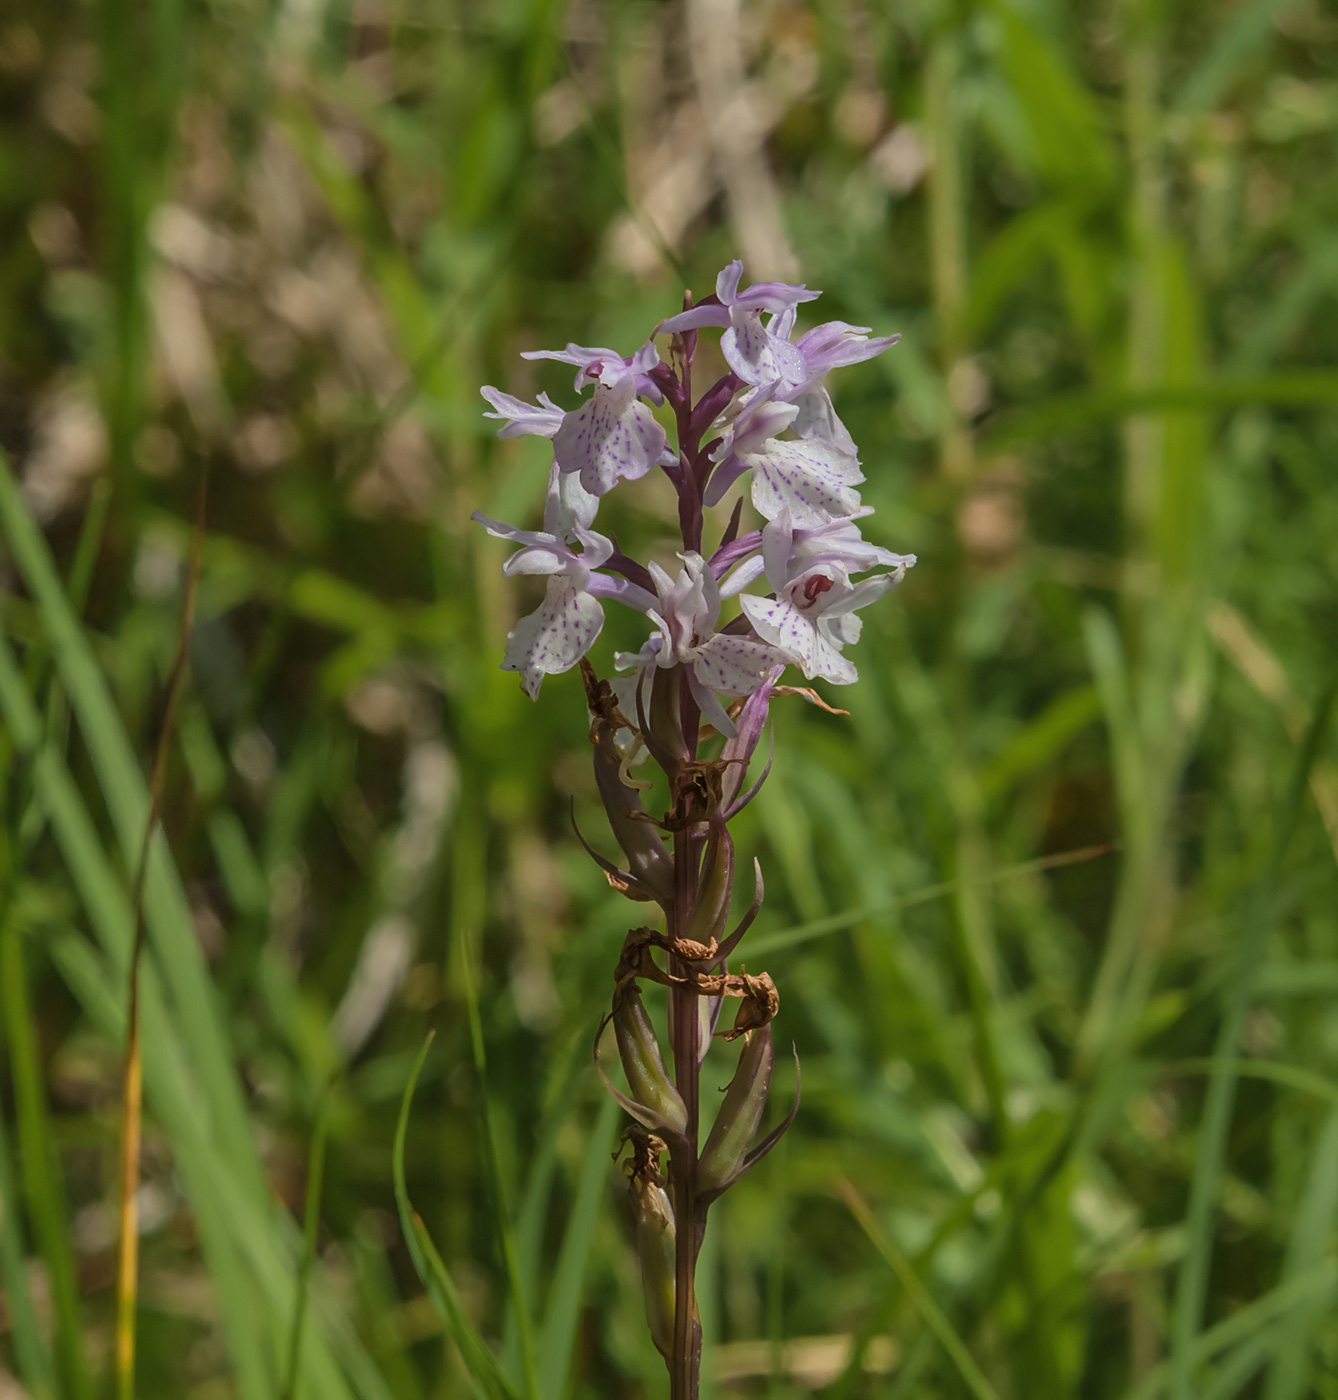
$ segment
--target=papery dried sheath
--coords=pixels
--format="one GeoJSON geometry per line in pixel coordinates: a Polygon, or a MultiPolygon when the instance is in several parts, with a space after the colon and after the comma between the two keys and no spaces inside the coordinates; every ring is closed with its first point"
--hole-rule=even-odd
{"type": "Polygon", "coordinates": [[[670,1355],[674,1338],[676,1229],[671,1202],[663,1186],[639,1174],[633,1177],[629,1185],[637,1226],[637,1245],[641,1268],[647,1321],[655,1346],[666,1358],[670,1355]]]}
{"type": "Polygon", "coordinates": [[[698,1192],[704,1195],[718,1192],[726,1188],[738,1173],[759,1126],[767,1098],[774,1061],[774,1049],[770,1027],[766,1025],[751,1033],[742,1051],[736,1073],[726,1092],[724,1100],[701,1155],[698,1170],[698,1192]]]}
{"type": "Polygon", "coordinates": [[[658,1041],[638,988],[632,983],[621,989],[613,1013],[613,1020],[619,1053],[633,1099],[656,1115],[680,1135],[686,1132],[687,1116],[685,1105],[665,1068],[658,1041]]]}

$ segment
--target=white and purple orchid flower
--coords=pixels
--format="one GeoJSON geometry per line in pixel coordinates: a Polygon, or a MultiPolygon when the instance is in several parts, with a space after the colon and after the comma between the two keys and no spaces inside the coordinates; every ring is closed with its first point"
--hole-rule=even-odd
{"type": "Polygon", "coordinates": [[[763,314],[770,314],[773,323],[787,315],[792,326],[797,305],[817,298],[820,294],[795,285],[774,282],[754,284],[741,294],[738,289],[744,267],[737,259],[718,274],[715,297],[664,321],[659,332],[672,334],[709,326],[725,328],[721,340],[722,353],[733,372],[746,384],[756,386],[773,383],[798,383],[804,373],[804,362],[799,348],[761,323],[763,314]]]}
{"type": "Polygon", "coordinates": [[[800,306],[819,295],[802,286],[767,281],[741,289],[743,265],[735,260],[719,274],[714,295],[662,323],[657,332],[676,336],[677,356],[691,358],[698,329],[716,327],[732,375],[713,388],[711,403],[696,413],[674,369],[662,361],[652,338],[626,358],[611,349],[570,344],[564,350],[527,352],[524,358],[555,360],[575,367],[575,391],[594,390],[581,405],[566,411],[544,393],[532,404],[490,387],[483,389],[502,437],[536,435],[552,439],[554,450],[542,532],[528,532],[476,515],[489,533],[519,544],[503,571],[548,575],[545,601],[509,633],[504,668],[519,671],[526,692],[535,697],[544,675],[570,669],[587,653],[603,627],[602,601],[611,597],[648,616],[656,629],[640,651],[617,656],[619,668],[635,667],[637,678],[678,666],[698,712],[722,734],[734,733],[726,701],[756,693],[782,664],[797,664],[807,677],[848,684],[857,674],[842,650],[859,636],[858,610],[890,590],[916,560],[865,542],[855,522],[869,514],[857,489],[865,479],[854,442],[835,410],[822,378],[831,370],[880,355],[898,340],[843,321],[824,322],[794,338],[800,306]],[[657,465],[664,468],[679,496],[683,538],[677,578],[655,563],[638,564],[592,528],[601,499],[621,480],[640,480],[657,465]],[[743,475],[751,475],[750,497],[766,526],[729,544],[709,565],[701,552],[702,507],[717,505],[743,475]],[[738,595],[743,616],[720,628],[721,599],[738,595]],[[655,408],[675,413],[680,439],[674,451],[655,408]],[[742,592],[764,577],[771,596],[742,592]],[[886,569],[856,583],[851,575],[886,569]]]}
{"type": "Polygon", "coordinates": [[[699,553],[687,551],[679,555],[684,567],[674,579],[653,560],[648,567],[659,597],[654,605],[645,609],[658,627],[639,653],[619,653],[614,660],[619,669],[684,666],[688,686],[703,716],[723,735],[732,736],[736,729],[719,697],[747,696],[763,685],[774,667],[785,664],[790,657],[755,636],[725,634],[714,629],[721,610],[721,594],[715,575],[699,553]]]}
{"type": "Polygon", "coordinates": [[[544,675],[564,672],[577,664],[597,639],[605,620],[600,599],[612,598],[644,612],[656,606],[655,594],[623,578],[595,572],[615,554],[612,541],[588,528],[597,501],[583,492],[578,482],[559,473],[556,463],[552,467],[544,517],[545,531],[524,531],[475,512],[472,518],[495,537],[512,541],[521,547],[504,562],[503,573],[508,577],[525,574],[550,576],[544,599],[537,610],[521,619],[508,635],[503,669],[520,672],[523,688],[532,699],[536,698],[544,675]],[[580,554],[571,548],[571,541],[581,544],[580,554]]]}
{"type": "Polygon", "coordinates": [[[557,465],[562,473],[577,473],[585,490],[596,497],[606,494],[620,479],[637,480],[658,464],[666,452],[667,434],[640,397],[659,403],[663,395],[648,373],[660,362],[653,341],[647,341],[633,356],[624,358],[612,350],[569,345],[562,351],[523,352],[523,358],[556,360],[577,367],[574,386],[578,393],[589,384],[594,386],[593,396],[578,409],[564,414],[552,436],[557,465]]]}
{"type": "Polygon", "coordinates": [[[854,665],[840,653],[845,645],[857,642],[862,624],[855,611],[877,600],[903,579],[907,569],[916,563],[915,555],[901,555],[864,541],[855,520],[873,513],[867,507],[856,515],[830,521],[815,528],[796,528],[787,509],[762,530],[761,569],[755,558],[744,562],[726,582],[725,593],[737,592],[762,571],[774,590],[774,597],[742,596],[741,606],[757,635],[799,664],[807,679],[822,678],[837,684],[851,684],[859,678],[854,665]],[[854,583],[849,575],[882,566],[892,570],[854,583]]]}

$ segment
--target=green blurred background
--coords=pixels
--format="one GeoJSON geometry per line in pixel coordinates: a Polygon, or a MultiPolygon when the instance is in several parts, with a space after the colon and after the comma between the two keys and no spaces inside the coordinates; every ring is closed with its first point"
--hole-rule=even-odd
{"type": "MultiPolygon", "coordinates": [[[[468,514],[537,521],[548,445],[494,440],[478,386],[571,397],[566,375],[517,355],[572,340],[630,350],[728,260],[825,290],[812,314],[903,333],[894,351],[835,377],[836,404],[863,450],[872,538],[921,562],[867,621],[845,719],[778,702],[774,775],[737,834],[769,888],[745,964],[772,972],[804,1070],[804,1108],[783,1146],[714,1210],[700,1280],[714,1395],[1304,1400],[1338,1395],[1338,1016],[1338,770],[1318,729],[1338,632],[1338,340],[1338,18],[1319,0],[904,0],[284,0],[8,0],[0,17],[0,439],[22,491],[0,483],[0,764],[5,777],[0,868],[0,1397],[109,1396],[116,1168],[130,897],[203,463],[211,476],[196,624],[164,797],[166,842],[148,877],[139,1395],[281,1400],[314,1128],[329,1128],[299,1395],[324,1400],[466,1396],[470,1383],[408,1260],[391,1189],[393,1126],[414,1054],[436,1027],[407,1142],[408,1185],[480,1330],[515,1363],[497,1206],[502,1200],[540,1359],[540,1398],[661,1395],[612,1148],[619,1118],[599,1091],[588,1050],[629,913],[575,844],[568,811],[605,851],[576,676],[550,679],[537,706],[498,667],[507,626],[532,604],[468,514]]],[[[672,557],[670,498],[654,485],[608,505],[624,546],[672,557]]],[[[613,616],[593,656],[603,673],[637,626],[613,616]]]]}

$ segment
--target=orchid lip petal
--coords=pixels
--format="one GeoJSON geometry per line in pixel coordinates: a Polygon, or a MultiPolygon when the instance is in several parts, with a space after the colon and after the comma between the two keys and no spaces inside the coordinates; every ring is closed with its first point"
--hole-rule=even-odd
{"type": "Polygon", "coordinates": [[[604,618],[603,609],[598,600],[580,588],[570,579],[561,574],[551,577],[545,599],[538,609],[519,621],[508,637],[503,669],[521,672],[523,689],[532,699],[536,698],[544,675],[567,671],[587,652],[602,630],[604,618]]]}
{"type": "Polygon", "coordinates": [[[608,388],[600,382],[591,398],[579,409],[567,415],[554,438],[554,452],[562,472],[578,472],[583,488],[593,496],[604,496],[621,478],[638,479],[655,466],[666,446],[667,434],[645,405],[635,398],[634,385],[629,377],[608,388]]]}

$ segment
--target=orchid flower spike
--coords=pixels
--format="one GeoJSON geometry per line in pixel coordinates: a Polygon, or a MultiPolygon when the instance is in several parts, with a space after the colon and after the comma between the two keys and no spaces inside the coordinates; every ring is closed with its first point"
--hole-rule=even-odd
{"type": "Polygon", "coordinates": [[[643,925],[629,932],[613,975],[612,1021],[629,1093],[604,1082],[635,1121],[630,1182],[650,1330],[682,1400],[695,1398],[702,1343],[692,1280],[708,1206],[770,1151],[799,1110],[799,1078],[790,1112],[760,1138],[776,1059],[770,1023],[780,1010],[780,992],[766,972],[730,972],[729,964],[764,901],[762,870],[754,861],[752,904],[731,929],[736,847],[728,826],[764,786],[771,763],[756,763],[774,698],[796,692],[831,711],[814,689],[780,683],[792,665],[808,679],[850,685],[858,675],[846,651],[861,635],[860,611],[899,584],[916,559],[864,539],[860,455],[823,382],[829,371],[883,354],[897,338],[835,320],[799,332],[799,310],[818,295],[803,286],[768,281],[742,288],[743,265],[735,260],[720,273],[712,296],[661,323],[658,331],[675,338],[663,363],[652,337],[631,355],[580,345],[526,355],[573,366],[580,405],[566,410],[543,393],[532,403],[490,387],[482,390],[501,438],[534,435],[553,442],[541,530],[527,530],[475,514],[487,532],[516,546],[502,571],[544,578],[543,599],[508,632],[503,668],[519,673],[525,693],[536,699],[544,676],[582,665],[598,796],[627,864],[622,868],[580,837],[615,892],[663,911],[665,932],[643,925]],[[593,529],[604,498],[621,482],[642,479],[659,466],[677,498],[678,572],[625,555],[611,534],[593,529]],[[610,598],[649,621],[640,649],[614,653],[625,680],[601,680],[585,657],[600,635],[610,598]],[[738,1067],[703,1145],[700,1116],[702,1063],[715,1040],[741,1041],[738,1067]],[[693,397],[692,364],[703,328],[717,328],[730,372],[693,397]],[[705,545],[706,508],[724,502],[743,477],[758,519],[746,522],[738,499],[722,537],[705,545]],[[639,989],[641,979],[660,983],[668,992],[669,1059],[639,989]],[[640,755],[656,764],[663,779],[634,780],[629,769],[640,755]],[[727,1030],[718,1024],[727,997],[743,1003],[727,1030]],[[651,808],[655,793],[668,794],[662,817],[651,808]],[[665,426],[672,413],[678,433],[672,447],[665,426]]]}

